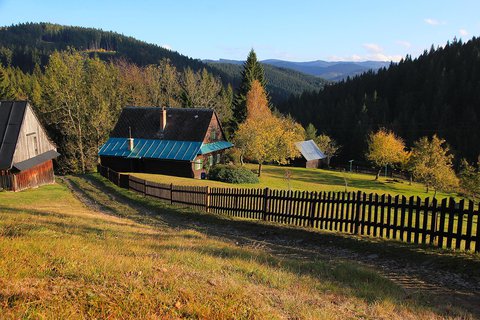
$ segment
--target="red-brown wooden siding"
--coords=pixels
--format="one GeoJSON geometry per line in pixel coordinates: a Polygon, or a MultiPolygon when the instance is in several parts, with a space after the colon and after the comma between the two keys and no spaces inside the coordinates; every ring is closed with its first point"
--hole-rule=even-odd
{"type": "Polygon", "coordinates": [[[14,173],[7,171],[2,171],[0,178],[0,185],[7,190],[15,191],[19,191],[47,184],[53,183],[54,181],[53,160],[50,160],[43,163],[24,171],[18,173],[14,173]]]}

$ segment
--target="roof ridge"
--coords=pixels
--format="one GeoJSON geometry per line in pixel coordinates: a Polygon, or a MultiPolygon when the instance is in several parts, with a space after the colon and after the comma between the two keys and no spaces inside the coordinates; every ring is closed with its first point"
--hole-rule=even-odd
{"type": "MultiPolygon", "coordinates": [[[[214,111],[214,109],[213,108],[201,107],[191,107],[187,108],[179,107],[166,107],[164,108],[170,110],[189,111],[214,111]]],[[[124,109],[136,109],[140,110],[145,109],[149,109],[156,110],[154,109],[162,110],[163,107],[157,106],[125,106],[124,109]]]]}

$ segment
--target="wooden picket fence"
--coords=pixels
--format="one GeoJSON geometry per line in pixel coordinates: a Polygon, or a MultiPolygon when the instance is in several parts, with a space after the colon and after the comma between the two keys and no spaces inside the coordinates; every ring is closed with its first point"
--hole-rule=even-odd
{"type": "Polygon", "coordinates": [[[478,226],[480,205],[477,206],[471,201],[449,199],[445,198],[440,201],[436,199],[413,197],[367,194],[363,192],[314,192],[261,189],[195,187],[156,183],[128,175],[120,174],[103,167],[98,170],[103,176],[118,185],[173,204],[186,206],[217,214],[223,214],[236,217],[261,220],[304,227],[399,240],[404,242],[429,245],[451,249],[480,252],[480,230],[478,226]]]}

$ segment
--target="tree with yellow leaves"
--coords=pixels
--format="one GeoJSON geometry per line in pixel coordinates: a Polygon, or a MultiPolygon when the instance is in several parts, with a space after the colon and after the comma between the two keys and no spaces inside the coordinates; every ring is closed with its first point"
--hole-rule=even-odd
{"type": "Polygon", "coordinates": [[[368,150],[366,157],[369,161],[373,162],[378,169],[375,180],[378,180],[382,167],[398,165],[404,163],[408,156],[408,154],[405,150],[405,145],[402,139],[398,137],[392,132],[383,128],[375,133],[371,133],[368,140],[368,150]]]}
{"type": "Polygon", "coordinates": [[[431,140],[424,136],[416,142],[415,142],[410,161],[412,170],[414,177],[425,183],[427,194],[431,186],[434,190],[434,197],[435,197],[437,190],[446,190],[457,187],[459,183],[459,181],[453,169],[453,156],[450,152],[445,140],[441,139],[434,135],[431,140]]]}
{"type": "Polygon", "coordinates": [[[235,144],[241,151],[241,158],[245,157],[259,163],[258,175],[261,175],[262,164],[268,162],[275,162],[281,164],[287,163],[289,159],[299,155],[299,151],[295,147],[294,143],[303,139],[304,129],[291,118],[274,116],[268,107],[268,100],[265,92],[259,81],[254,80],[250,90],[247,95],[247,118],[245,122],[240,124],[235,136],[235,144]]]}

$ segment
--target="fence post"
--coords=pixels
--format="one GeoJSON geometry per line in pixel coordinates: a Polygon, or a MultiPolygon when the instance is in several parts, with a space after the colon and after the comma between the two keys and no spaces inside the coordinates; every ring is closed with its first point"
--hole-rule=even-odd
{"type": "Polygon", "coordinates": [[[310,193],[310,204],[309,221],[309,225],[312,229],[314,227],[314,223],[316,207],[318,202],[318,196],[317,192],[314,192],[310,193]]]}
{"type": "Polygon", "coordinates": [[[170,186],[170,204],[173,204],[173,183],[171,183],[170,186]]]}
{"type": "Polygon", "coordinates": [[[263,199],[263,209],[262,207],[263,218],[264,222],[267,218],[268,210],[268,202],[269,188],[265,188],[264,190],[263,199]]]}
{"type": "Polygon", "coordinates": [[[360,214],[362,203],[362,192],[358,190],[357,194],[355,206],[354,226],[354,234],[358,234],[360,230],[360,214]]]}
{"type": "Polygon", "coordinates": [[[210,188],[208,185],[206,188],[205,198],[206,196],[205,201],[205,210],[208,214],[209,210],[210,204],[210,188]]]}

